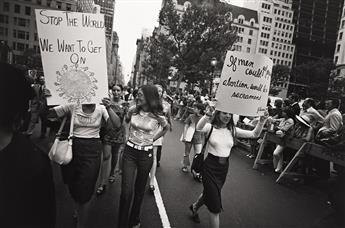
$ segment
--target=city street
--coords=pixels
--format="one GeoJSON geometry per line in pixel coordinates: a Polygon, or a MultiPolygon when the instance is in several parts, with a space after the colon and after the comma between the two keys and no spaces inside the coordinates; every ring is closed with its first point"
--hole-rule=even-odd
{"type": "MultiPolygon", "coordinates": [[[[324,227],[329,225],[320,223],[321,218],[325,217],[329,211],[326,201],[326,194],[316,186],[306,185],[279,185],[275,183],[276,176],[269,167],[264,167],[257,171],[252,169],[253,161],[245,156],[245,152],[240,149],[235,148],[231,156],[229,174],[222,193],[224,211],[221,215],[221,227],[324,227]]],[[[195,182],[190,175],[181,172],[181,161],[183,153],[183,145],[179,140],[183,125],[179,122],[174,122],[173,132],[169,132],[165,139],[161,164],[157,172],[157,179],[161,195],[171,227],[191,228],[198,227],[208,227],[208,220],[206,207],[200,210],[201,224],[195,224],[190,220],[188,207],[198,196],[202,189],[202,184],[195,182]]],[[[118,207],[120,188],[120,177],[118,176],[116,182],[109,185],[105,194],[92,200],[92,209],[90,218],[90,227],[116,227],[117,221],[118,207]]],[[[57,203],[57,228],[73,227],[73,204],[62,181],[58,165],[54,165],[57,203]]],[[[154,196],[147,192],[144,198],[141,227],[162,227],[162,223],[154,196]]],[[[49,140],[39,141],[35,139],[42,147],[47,147],[49,140]]]]}

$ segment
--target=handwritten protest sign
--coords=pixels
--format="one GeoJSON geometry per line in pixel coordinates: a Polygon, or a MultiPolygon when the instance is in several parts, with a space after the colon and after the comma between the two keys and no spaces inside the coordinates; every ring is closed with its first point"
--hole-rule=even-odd
{"type": "Polygon", "coordinates": [[[216,109],[222,111],[245,116],[258,116],[263,115],[267,104],[273,62],[266,56],[259,54],[252,54],[229,51],[226,55],[218,89],[216,96],[217,100],[217,105],[216,109]]]}
{"type": "Polygon", "coordinates": [[[49,105],[53,105],[75,103],[99,103],[103,97],[108,97],[108,87],[106,57],[104,15],[100,14],[91,14],[38,9],[35,10],[37,27],[43,67],[46,80],[46,88],[50,91],[51,95],[47,100],[49,105]]]}

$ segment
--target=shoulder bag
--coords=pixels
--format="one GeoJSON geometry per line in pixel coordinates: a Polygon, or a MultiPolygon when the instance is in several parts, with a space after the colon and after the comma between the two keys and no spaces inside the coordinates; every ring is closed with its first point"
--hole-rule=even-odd
{"type": "Polygon", "coordinates": [[[75,113],[74,108],[73,108],[71,117],[69,135],[66,139],[62,139],[61,134],[68,117],[64,117],[54,142],[50,150],[48,155],[50,159],[51,160],[61,165],[66,165],[70,163],[72,159],[73,156],[72,151],[72,141],[73,135],[74,117],[75,113]]]}
{"type": "Polygon", "coordinates": [[[204,161],[204,155],[206,150],[207,144],[211,135],[213,130],[213,126],[212,125],[209,133],[204,143],[202,148],[201,153],[197,154],[194,156],[191,168],[192,173],[194,172],[200,174],[204,161]]]}

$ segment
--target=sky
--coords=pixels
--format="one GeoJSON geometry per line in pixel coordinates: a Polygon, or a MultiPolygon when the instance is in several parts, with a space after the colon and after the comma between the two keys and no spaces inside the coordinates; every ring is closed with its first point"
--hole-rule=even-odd
{"type": "MultiPolygon", "coordinates": [[[[119,51],[120,59],[122,63],[123,67],[123,71],[125,78],[126,83],[131,75],[132,66],[136,51],[136,40],[141,37],[142,29],[148,29],[151,35],[154,27],[158,26],[158,20],[159,12],[161,8],[162,4],[162,0],[115,0],[114,24],[113,29],[118,33],[119,39],[119,51]]],[[[236,5],[241,6],[243,0],[227,0],[232,4],[236,5]]]]}

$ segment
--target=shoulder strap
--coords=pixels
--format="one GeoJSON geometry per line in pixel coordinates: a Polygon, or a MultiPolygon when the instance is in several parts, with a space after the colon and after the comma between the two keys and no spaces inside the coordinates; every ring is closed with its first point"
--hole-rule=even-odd
{"type": "Polygon", "coordinates": [[[62,121],[59,129],[56,135],[57,137],[61,136],[61,134],[67,120],[67,116],[65,116],[62,121]]]}
{"type": "Polygon", "coordinates": [[[74,124],[75,112],[76,107],[73,106],[71,117],[70,126],[69,138],[68,136],[69,139],[73,137],[74,124]]]}
{"type": "Polygon", "coordinates": [[[213,125],[211,125],[211,128],[209,133],[205,141],[202,149],[201,154],[205,153],[205,149],[207,145],[208,142],[213,130],[213,125]]]}
{"type": "Polygon", "coordinates": [[[211,125],[211,128],[209,133],[207,137],[205,142],[207,143],[212,133],[213,129],[213,125],[211,125]]]}

